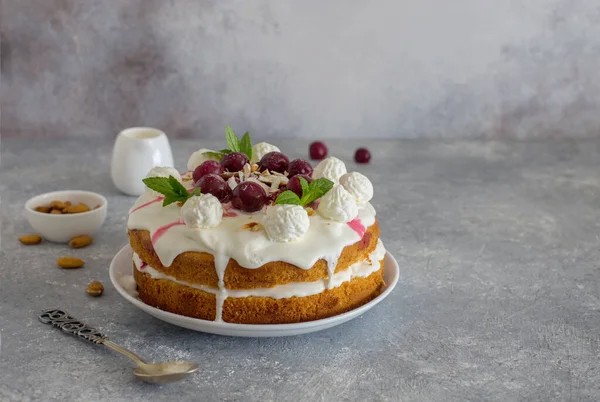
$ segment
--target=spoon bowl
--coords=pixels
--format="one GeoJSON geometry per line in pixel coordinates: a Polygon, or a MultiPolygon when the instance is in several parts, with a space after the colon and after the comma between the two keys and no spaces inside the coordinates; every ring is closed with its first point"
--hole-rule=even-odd
{"type": "Polygon", "coordinates": [[[164,363],[148,364],[140,364],[134,371],[134,375],[140,379],[147,382],[162,384],[179,381],[189,375],[198,371],[199,367],[197,364],[189,362],[162,362],[164,363]]]}

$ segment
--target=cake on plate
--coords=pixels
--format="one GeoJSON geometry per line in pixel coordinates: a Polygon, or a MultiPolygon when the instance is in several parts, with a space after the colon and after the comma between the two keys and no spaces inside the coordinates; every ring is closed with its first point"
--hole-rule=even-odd
{"type": "Polygon", "coordinates": [[[382,292],[385,249],[380,239],[380,231],[373,206],[369,202],[373,195],[373,187],[368,178],[357,172],[348,173],[343,162],[335,157],[324,158],[314,169],[306,159],[291,160],[275,146],[265,143],[252,146],[247,133],[240,140],[228,126],[226,130],[228,148],[220,151],[202,149],[192,154],[188,162],[188,171],[182,175],[172,167],[154,167],[143,181],[148,188],[130,210],[127,227],[133,254],[134,275],[139,296],[145,303],[170,312],[200,319],[249,324],[297,323],[325,318],[346,312],[369,302],[382,292]]]}

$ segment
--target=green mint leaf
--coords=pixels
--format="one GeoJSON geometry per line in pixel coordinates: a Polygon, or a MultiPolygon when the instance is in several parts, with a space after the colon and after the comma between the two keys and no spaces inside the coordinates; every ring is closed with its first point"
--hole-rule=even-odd
{"type": "Polygon", "coordinates": [[[315,180],[308,184],[308,193],[304,195],[304,191],[303,189],[302,205],[305,206],[316,200],[320,198],[325,194],[332,188],[334,184],[332,181],[325,178],[322,178],[315,180]]]}
{"type": "Polygon", "coordinates": [[[309,185],[307,181],[307,180],[302,177],[298,176],[301,185],[302,193],[303,197],[307,195],[309,192],[309,185]]]}
{"type": "Polygon", "coordinates": [[[201,155],[207,155],[207,156],[216,158],[220,161],[224,155],[225,154],[220,151],[216,152],[210,151],[206,151],[208,152],[205,152],[201,155]]]}
{"type": "Polygon", "coordinates": [[[250,137],[249,132],[246,132],[242,138],[240,142],[240,148],[241,148],[240,152],[242,152],[247,155],[250,161],[252,158],[252,146],[250,137]]]}
{"type": "Polygon", "coordinates": [[[160,177],[150,177],[142,180],[147,187],[162,194],[166,196],[175,195],[175,193],[170,183],[168,178],[160,177]]]}
{"type": "Polygon", "coordinates": [[[185,198],[184,202],[188,197],[189,199],[189,191],[176,179],[172,176],[169,176],[168,180],[170,185],[173,189],[174,193],[180,197],[185,197],[185,198]]]}
{"type": "Polygon", "coordinates": [[[230,125],[226,126],[226,140],[230,150],[233,152],[241,152],[240,146],[240,142],[237,136],[231,127],[229,126],[230,125]]]}
{"type": "Polygon", "coordinates": [[[300,202],[300,198],[293,192],[289,190],[285,190],[287,191],[282,192],[277,198],[275,202],[277,204],[286,204],[301,205],[300,202]]]}
{"type": "Polygon", "coordinates": [[[217,152],[224,154],[227,154],[233,152],[229,149],[224,149],[217,152]]]}
{"type": "Polygon", "coordinates": [[[309,184],[309,188],[311,192],[316,192],[320,193],[319,197],[325,194],[330,190],[332,189],[334,185],[333,181],[330,180],[325,178],[320,178],[315,180],[314,180],[309,184]]]}
{"type": "Polygon", "coordinates": [[[199,188],[195,188],[191,193],[190,195],[193,196],[200,196],[201,194],[201,192],[199,188]]]}
{"type": "Polygon", "coordinates": [[[181,200],[180,197],[176,196],[166,196],[164,200],[163,201],[163,207],[167,206],[173,203],[180,201],[185,202],[181,200]]]}
{"type": "Polygon", "coordinates": [[[184,202],[191,196],[187,189],[176,179],[172,175],[168,178],[160,177],[152,177],[143,179],[143,181],[149,188],[164,195],[163,206],[165,206],[178,201],[184,202]]]}

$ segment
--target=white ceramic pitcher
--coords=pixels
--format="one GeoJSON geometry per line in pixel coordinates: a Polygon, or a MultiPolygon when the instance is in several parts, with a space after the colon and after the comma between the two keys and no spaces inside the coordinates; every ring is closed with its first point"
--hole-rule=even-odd
{"type": "Polygon", "coordinates": [[[141,195],[145,190],[145,186],[142,181],[151,168],[158,166],[164,166],[173,167],[173,157],[168,138],[165,133],[155,128],[143,127],[133,127],[121,131],[116,138],[113,150],[111,166],[111,175],[114,185],[121,191],[129,195],[141,195]]]}

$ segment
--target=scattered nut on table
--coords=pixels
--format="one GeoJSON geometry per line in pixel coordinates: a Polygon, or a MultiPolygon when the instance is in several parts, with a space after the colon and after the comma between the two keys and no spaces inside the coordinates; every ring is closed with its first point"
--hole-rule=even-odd
{"type": "Polygon", "coordinates": [[[101,296],[103,293],[104,288],[102,283],[99,281],[93,281],[87,286],[86,291],[90,296],[97,297],[101,296]]]}
{"type": "Polygon", "coordinates": [[[84,266],[85,262],[79,258],[73,257],[67,256],[69,257],[60,257],[56,262],[59,267],[66,269],[74,269],[79,268],[84,266]]]}
{"type": "Polygon", "coordinates": [[[83,236],[78,236],[73,238],[69,241],[68,245],[73,248],[81,248],[86,247],[92,243],[94,239],[90,236],[86,235],[81,235],[83,236]]]}
{"type": "Polygon", "coordinates": [[[27,245],[36,245],[40,243],[41,243],[42,239],[40,236],[36,235],[25,235],[21,237],[20,236],[19,240],[22,244],[27,245]]]}

